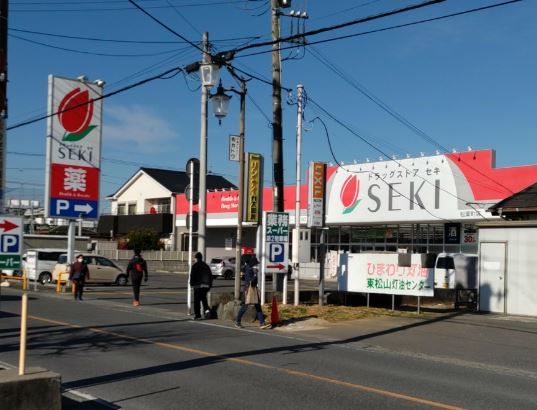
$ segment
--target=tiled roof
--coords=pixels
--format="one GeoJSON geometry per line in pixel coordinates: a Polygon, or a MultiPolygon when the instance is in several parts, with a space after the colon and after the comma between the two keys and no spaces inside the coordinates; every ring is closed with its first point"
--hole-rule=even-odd
{"type": "MultiPolygon", "coordinates": [[[[190,181],[185,171],[177,171],[162,169],[141,167],[143,168],[140,169],[146,173],[162,185],[172,192],[179,193],[179,194],[184,193],[186,187],[190,181]]],[[[237,189],[237,187],[222,176],[207,174],[206,185],[208,190],[227,188],[237,189]]]]}
{"type": "Polygon", "coordinates": [[[501,208],[513,210],[517,208],[521,211],[530,208],[537,208],[537,184],[533,184],[519,192],[501,201],[488,209],[495,211],[501,208]]]}

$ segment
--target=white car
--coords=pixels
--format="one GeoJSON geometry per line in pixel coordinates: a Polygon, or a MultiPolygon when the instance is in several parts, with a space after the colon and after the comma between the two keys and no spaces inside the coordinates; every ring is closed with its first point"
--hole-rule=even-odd
{"type": "Polygon", "coordinates": [[[230,279],[234,278],[235,274],[235,266],[236,258],[234,257],[222,256],[224,257],[220,257],[212,258],[209,264],[213,277],[222,277],[225,279],[230,279]]]}

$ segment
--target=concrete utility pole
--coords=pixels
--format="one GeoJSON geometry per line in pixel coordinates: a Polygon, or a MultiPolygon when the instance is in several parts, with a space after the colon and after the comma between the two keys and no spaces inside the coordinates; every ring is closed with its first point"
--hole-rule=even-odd
{"type": "Polygon", "coordinates": [[[235,300],[239,300],[240,296],[240,280],[242,245],[242,232],[243,210],[244,186],[244,161],[245,119],[245,108],[246,86],[246,81],[241,78],[240,81],[240,105],[239,154],[239,188],[237,229],[236,250],[236,262],[234,286],[234,296],[235,300]]]}
{"type": "MultiPolygon", "coordinates": [[[[283,189],[284,185],[283,162],[283,143],[282,120],[281,95],[281,69],[280,46],[279,42],[272,45],[272,74],[273,96],[273,123],[272,121],[273,134],[273,211],[278,212],[284,212],[284,207],[283,189]]],[[[272,22],[272,40],[276,42],[280,38],[279,9],[279,0],[271,0],[272,22]]]]}
{"type": "Polygon", "coordinates": [[[7,49],[8,43],[7,39],[8,29],[8,0],[0,0],[0,213],[4,213],[5,199],[5,182],[6,160],[6,128],[5,124],[7,116],[7,63],[8,53],[7,49]]]}
{"type": "Polygon", "coordinates": [[[294,287],[294,305],[298,307],[299,301],[299,268],[300,254],[299,250],[300,238],[300,196],[301,174],[301,149],[302,139],[303,117],[303,85],[299,84],[297,87],[297,128],[296,151],[296,170],[295,215],[295,234],[297,239],[293,244],[297,248],[292,250],[295,257],[293,261],[293,268],[295,272],[294,287]]]}
{"type": "MultiPolygon", "coordinates": [[[[201,91],[201,120],[200,143],[199,196],[198,243],[197,250],[202,253],[204,258],[206,258],[206,187],[207,165],[207,151],[208,105],[208,99],[209,89],[202,84],[201,91]]],[[[203,32],[203,45],[202,45],[204,52],[202,58],[202,62],[207,64],[210,63],[208,32],[203,32]]]]}

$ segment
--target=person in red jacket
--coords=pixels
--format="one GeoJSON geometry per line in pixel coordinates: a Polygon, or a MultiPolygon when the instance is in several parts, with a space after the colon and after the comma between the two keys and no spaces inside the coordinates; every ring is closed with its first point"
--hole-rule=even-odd
{"type": "Polygon", "coordinates": [[[69,280],[75,284],[75,290],[74,299],[82,300],[83,291],[85,280],[90,278],[89,271],[87,264],[84,260],[83,254],[82,256],[81,254],[76,257],[76,261],[71,265],[70,269],[69,280]]]}

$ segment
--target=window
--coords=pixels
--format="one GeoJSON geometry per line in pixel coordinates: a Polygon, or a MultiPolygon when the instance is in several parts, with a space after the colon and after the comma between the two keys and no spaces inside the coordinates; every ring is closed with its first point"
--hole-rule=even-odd
{"type": "Polygon", "coordinates": [[[52,261],[56,262],[62,253],[63,252],[45,252],[43,251],[38,253],[38,260],[45,261],[52,261]]]}
{"type": "Polygon", "coordinates": [[[109,260],[105,258],[101,257],[96,257],[97,265],[112,267],[115,265],[109,260]]]}
{"type": "Polygon", "coordinates": [[[119,203],[117,206],[117,215],[125,215],[126,213],[126,204],[124,203],[119,203]]]}
{"type": "Polygon", "coordinates": [[[135,215],[137,212],[137,204],[135,203],[129,203],[128,206],[128,215],[135,215]]]}

